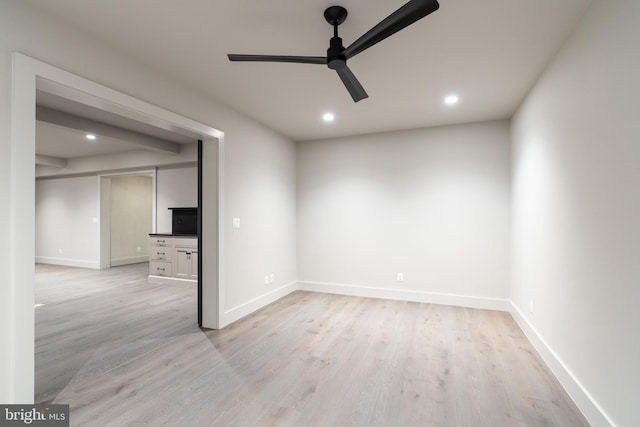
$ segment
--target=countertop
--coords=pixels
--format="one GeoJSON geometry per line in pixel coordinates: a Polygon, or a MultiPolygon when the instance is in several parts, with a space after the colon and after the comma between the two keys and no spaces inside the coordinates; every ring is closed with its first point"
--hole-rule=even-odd
{"type": "Polygon", "coordinates": [[[155,236],[174,237],[191,237],[196,238],[198,237],[197,234],[184,234],[164,233],[149,233],[149,236],[155,236]]]}

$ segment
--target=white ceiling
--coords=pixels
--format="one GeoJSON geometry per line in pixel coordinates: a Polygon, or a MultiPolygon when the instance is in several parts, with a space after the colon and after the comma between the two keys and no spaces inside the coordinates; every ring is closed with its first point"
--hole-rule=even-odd
{"type": "MultiPolygon", "coordinates": [[[[39,89],[36,92],[36,102],[38,106],[65,113],[68,122],[74,122],[76,116],[90,120],[83,123],[82,130],[40,120],[36,120],[36,154],[67,159],[101,155],[135,150],[155,148],[139,144],[138,134],[150,136],[157,141],[167,141],[183,144],[195,143],[201,137],[192,132],[174,127],[169,130],[83,103],[39,89]],[[107,125],[108,135],[104,133],[104,126],[91,127],[92,122],[96,122],[107,125]],[[94,141],[86,138],[87,133],[93,133],[97,137],[94,141]]],[[[106,105],[104,101],[92,101],[93,104],[106,105]]],[[[84,98],[95,98],[86,94],[84,98]]],[[[47,88],[51,89],[51,82],[47,88]]]]}
{"type": "Polygon", "coordinates": [[[96,139],[92,141],[86,139],[86,132],[39,121],[36,124],[36,154],[69,159],[89,156],[100,155],[139,149],[137,145],[128,143],[120,139],[111,138],[98,135],[96,139]]]}
{"type": "Polygon", "coordinates": [[[87,31],[163,73],[239,111],[296,140],[305,140],[511,117],[541,73],[582,16],[590,0],[439,0],[441,9],[348,61],[349,65],[371,97],[356,104],[351,99],[335,72],[321,65],[274,63],[232,63],[227,60],[226,53],[302,55],[324,56],[333,30],[323,19],[323,9],[334,4],[345,6],[350,13],[339,32],[346,46],[407,1],[325,0],[247,0],[227,1],[205,0],[121,0],[99,1],[73,0],[27,0],[49,13],[87,31]],[[442,97],[454,92],[460,95],[460,103],[454,107],[443,106],[442,97]],[[326,110],[337,114],[335,122],[327,126],[320,117],[326,110]]]}

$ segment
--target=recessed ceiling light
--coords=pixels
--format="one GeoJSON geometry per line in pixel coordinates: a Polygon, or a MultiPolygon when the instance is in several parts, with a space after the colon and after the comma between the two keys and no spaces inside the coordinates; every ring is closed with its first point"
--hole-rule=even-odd
{"type": "Polygon", "coordinates": [[[449,95],[444,98],[444,100],[445,104],[449,105],[453,105],[457,103],[459,101],[459,97],[456,95],[449,95]]]}
{"type": "Polygon", "coordinates": [[[93,134],[86,134],[86,138],[90,140],[95,140],[96,138],[97,137],[93,134]]]}
{"type": "Polygon", "coordinates": [[[326,122],[332,122],[335,118],[334,114],[332,113],[325,113],[323,116],[323,120],[326,122]]]}

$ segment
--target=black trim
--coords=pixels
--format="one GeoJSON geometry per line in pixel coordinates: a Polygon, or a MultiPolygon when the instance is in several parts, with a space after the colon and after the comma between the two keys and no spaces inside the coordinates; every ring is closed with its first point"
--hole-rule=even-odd
{"type": "Polygon", "coordinates": [[[202,210],[203,165],[203,141],[198,139],[197,179],[198,183],[197,222],[198,250],[198,289],[197,314],[198,324],[201,328],[203,323],[202,306],[202,282],[203,278],[202,273],[203,258],[202,245],[203,241],[202,236],[203,213],[202,210]]]}

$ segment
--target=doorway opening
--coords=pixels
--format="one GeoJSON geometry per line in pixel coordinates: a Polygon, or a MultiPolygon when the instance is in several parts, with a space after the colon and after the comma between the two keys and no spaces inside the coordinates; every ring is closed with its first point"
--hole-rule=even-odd
{"type": "Polygon", "coordinates": [[[202,193],[203,224],[201,232],[202,256],[207,257],[207,262],[203,263],[202,276],[203,327],[217,328],[219,324],[220,304],[220,287],[222,276],[221,226],[222,218],[222,170],[224,135],[221,131],[124,94],[18,53],[13,53],[12,144],[13,167],[11,173],[12,196],[11,213],[11,249],[10,294],[12,310],[10,314],[10,341],[7,346],[11,368],[9,383],[12,402],[34,402],[34,314],[35,200],[35,156],[36,90],[43,90],[113,114],[117,114],[170,131],[189,132],[204,141],[202,153],[203,171],[203,182],[208,182],[202,193]]]}
{"type": "Polygon", "coordinates": [[[100,175],[100,269],[149,261],[149,251],[148,234],[156,231],[156,170],[119,174],[100,175]]]}
{"type": "Polygon", "coordinates": [[[121,175],[109,177],[110,185],[110,267],[139,263],[148,260],[149,253],[148,248],[148,235],[152,230],[152,175],[121,175]]]}

